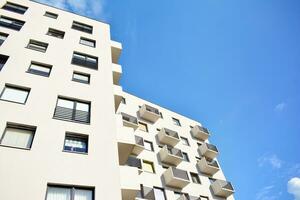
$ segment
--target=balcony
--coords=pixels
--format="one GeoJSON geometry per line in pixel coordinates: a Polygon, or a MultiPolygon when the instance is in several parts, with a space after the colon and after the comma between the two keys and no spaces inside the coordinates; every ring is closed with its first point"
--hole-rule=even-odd
{"type": "Polygon", "coordinates": [[[159,132],[157,136],[158,136],[158,140],[160,143],[172,146],[175,146],[180,140],[177,132],[171,130],[166,128],[162,128],[159,132]]]}
{"type": "Polygon", "coordinates": [[[134,128],[132,129],[137,129],[138,127],[138,121],[136,117],[130,115],[125,113],[121,113],[122,117],[123,123],[124,126],[134,128]]]}
{"type": "Polygon", "coordinates": [[[188,174],[186,171],[179,169],[178,169],[174,167],[169,167],[163,174],[163,175],[165,182],[166,186],[182,189],[183,188],[190,183],[189,179],[188,174]]]}
{"type": "Polygon", "coordinates": [[[114,41],[111,41],[111,51],[112,63],[113,63],[117,64],[121,53],[122,48],[122,44],[118,42],[114,41]]]}
{"type": "Polygon", "coordinates": [[[113,85],[114,95],[115,111],[117,111],[122,100],[123,96],[122,97],[123,92],[122,87],[118,85],[113,85]]]}
{"type": "Polygon", "coordinates": [[[159,155],[162,162],[173,165],[177,166],[183,159],[183,156],[181,150],[174,148],[169,148],[165,145],[159,152],[159,155]]]}
{"type": "Polygon", "coordinates": [[[115,85],[119,85],[119,81],[122,74],[122,69],[121,65],[115,64],[113,62],[112,66],[113,78],[113,84],[115,85]]]}
{"type": "Polygon", "coordinates": [[[234,193],[234,189],[230,182],[229,182],[222,180],[218,180],[214,181],[211,185],[212,191],[213,189],[213,193],[215,196],[224,197],[222,198],[227,198],[234,193]]]}
{"type": "Polygon", "coordinates": [[[146,120],[154,123],[160,118],[160,114],[158,109],[155,108],[145,104],[139,109],[139,113],[140,117],[146,120]]]}
{"type": "Polygon", "coordinates": [[[201,172],[209,175],[213,175],[220,170],[218,163],[214,160],[213,159],[210,163],[205,157],[202,157],[197,163],[198,167],[201,172]]]}
{"type": "Polygon", "coordinates": [[[205,128],[198,125],[194,126],[191,130],[191,133],[193,137],[199,140],[205,141],[206,140],[207,140],[210,135],[209,131],[207,131],[209,130],[205,128]]]}
{"type": "Polygon", "coordinates": [[[204,143],[199,147],[199,151],[201,155],[201,156],[205,156],[207,158],[212,160],[213,159],[218,155],[218,151],[215,145],[210,144],[206,143],[204,143]]]}

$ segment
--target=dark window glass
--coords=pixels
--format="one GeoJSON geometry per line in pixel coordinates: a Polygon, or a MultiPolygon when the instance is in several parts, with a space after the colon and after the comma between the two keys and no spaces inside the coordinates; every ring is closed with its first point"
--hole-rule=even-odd
{"type": "Polygon", "coordinates": [[[62,39],[64,38],[65,32],[58,30],[50,28],[49,27],[47,34],[47,35],[55,37],[62,39]]]}
{"type": "Polygon", "coordinates": [[[5,55],[0,54],[0,72],[6,63],[9,57],[5,55]]]}
{"type": "Polygon", "coordinates": [[[47,43],[42,42],[34,40],[30,40],[27,46],[27,48],[37,51],[44,52],[46,52],[48,45],[47,43]]]}
{"type": "Polygon", "coordinates": [[[88,55],[80,53],[74,52],[73,55],[72,60],[72,64],[74,64],[90,68],[94,69],[98,69],[98,58],[93,56],[88,55]]]}
{"type": "Polygon", "coordinates": [[[65,138],[64,149],[65,151],[76,152],[83,153],[87,153],[88,151],[88,136],[84,135],[75,134],[71,133],[67,133],[65,138]]]}
{"type": "Polygon", "coordinates": [[[174,124],[178,126],[181,126],[181,124],[179,120],[180,119],[172,118],[172,119],[174,124]]]}
{"type": "Polygon", "coordinates": [[[90,75],[77,72],[73,72],[73,76],[72,79],[73,81],[82,83],[89,84],[90,82],[90,75]]]}
{"type": "Polygon", "coordinates": [[[64,186],[58,185],[60,186],[52,185],[48,185],[47,190],[46,200],[93,200],[94,198],[94,189],[85,187],[83,188],[78,187],[64,186]]]}
{"type": "Polygon", "coordinates": [[[183,160],[189,162],[189,158],[187,153],[183,152],[182,151],[183,159],[183,160]]]}
{"type": "Polygon", "coordinates": [[[81,37],[80,40],[80,44],[87,45],[85,46],[95,47],[96,45],[96,41],[94,40],[89,39],[81,37]]]}
{"type": "Polygon", "coordinates": [[[27,11],[28,7],[23,6],[18,4],[8,2],[1,8],[3,9],[11,11],[16,13],[23,14],[27,11]]]}
{"type": "Polygon", "coordinates": [[[93,31],[93,27],[89,25],[74,21],[73,20],[72,28],[76,30],[82,31],[88,33],[92,33],[93,31]]]}
{"type": "Polygon", "coordinates": [[[0,32],[0,47],[2,45],[7,38],[8,36],[8,34],[0,32]]]}
{"type": "Polygon", "coordinates": [[[51,72],[52,66],[50,65],[43,64],[35,62],[31,62],[30,66],[28,70],[28,72],[33,74],[49,77],[49,76],[51,72]]]}
{"type": "Polygon", "coordinates": [[[44,15],[45,16],[49,17],[50,18],[57,19],[58,18],[58,14],[53,13],[46,11],[44,15]]]}
{"type": "Polygon", "coordinates": [[[25,23],[24,21],[19,20],[3,16],[0,16],[0,26],[15,30],[19,31],[25,23]]]}
{"type": "Polygon", "coordinates": [[[126,104],[126,98],[122,97],[121,102],[122,104],[126,104]]]}

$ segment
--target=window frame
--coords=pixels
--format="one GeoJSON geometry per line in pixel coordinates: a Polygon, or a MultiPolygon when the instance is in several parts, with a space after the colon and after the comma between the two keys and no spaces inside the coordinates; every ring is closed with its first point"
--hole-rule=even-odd
{"type": "Polygon", "coordinates": [[[43,42],[32,39],[30,39],[26,47],[27,48],[31,50],[37,51],[39,52],[46,53],[47,50],[49,45],[48,43],[43,42]],[[33,45],[38,46],[38,48],[33,47],[35,46],[30,46],[33,45]],[[39,47],[45,47],[45,50],[44,50],[41,48],[39,47]]]}
{"type": "Polygon", "coordinates": [[[138,126],[139,124],[138,129],[144,132],[148,132],[147,133],[149,132],[148,125],[145,123],[138,121],[138,126]],[[145,130],[141,129],[140,128],[140,124],[145,127],[145,130]]]}
{"type": "Polygon", "coordinates": [[[45,16],[52,19],[57,19],[58,18],[58,14],[47,11],[46,10],[43,16],[45,16]]]}
{"type": "Polygon", "coordinates": [[[185,143],[182,142],[182,144],[186,146],[190,146],[190,144],[188,138],[180,136],[181,141],[185,141],[185,143]]]}
{"type": "Polygon", "coordinates": [[[4,37],[2,38],[6,37],[5,38],[4,40],[0,38],[0,46],[2,46],[4,42],[5,42],[9,35],[8,33],[0,32],[0,37],[4,37]]]}
{"type": "Polygon", "coordinates": [[[70,189],[71,194],[70,195],[70,199],[68,200],[74,200],[75,198],[75,193],[76,189],[79,190],[90,190],[92,193],[92,200],[95,200],[95,187],[86,186],[68,185],[56,184],[48,183],[47,186],[45,198],[45,200],[47,200],[48,196],[48,193],[49,187],[61,188],[70,189]]]}
{"type": "Polygon", "coordinates": [[[183,161],[190,162],[190,160],[188,154],[188,153],[182,151],[182,153],[183,161]],[[185,156],[186,156],[186,157],[185,158],[185,156]]]}
{"type": "Polygon", "coordinates": [[[93,34],[93,26],[80,22],[74,20],[72,23],[72,24],[71,28],[75,30],[91,34],[93,34]],[[90,27],[90,31],[88,31],[89,29],[90,27]]]}
{"type": "Polygon", "coordinates": [[[99,66],[98,57],[83,53],[82,53],[75,51],[74,51],[72,55],[71,64],[79,66],[88,68],[89,69],[98,70],[99,66]],[[89,66],[87,61],[90,57],[90,59],[95,59],[96,61],[96,65],[94,66],[89,66]],[[84,64],[76,63],[78,61],[74,61],[77,59],[73,57],[75,56],[73,55],[77,55],[77,57],[84,57],[84,60],[79,60],[84,64]]]}
{"type": "Polygon", "coordinates": [[[84,134],[75,133],[71,132],[66,132],[65,135],[63,147],[63,152],[72,153],[82,154],[87,155],[89,150],[89,136],[84,134]],[[84,152],[77,151],[73,150],[69,150],[65,149],[66,145],[66,142],[67,138],[79,138],[83,140],[85,140],[86,147],[86,151],[84,152]]]}
{"type": "Polygon", "coordinates": [[[177,126],[180,126],[181,128],[181,123],[179,119],[172,117],[173,124],[177,126]]]}
{"type": "Polygon", "coordinates": [[[72,81],[80,83],[87,84],[89,85],[90,83],[90,74],[88,74],[76,71],[73,71],[72,77],[72,81]],[[88,81],[87,82],[79,79],[74,78],[75,73],[77,75],[79,75],[84,76],[88,78],[88,81]]]}
{"type": "Polygon", "coordinates": [[[52,69],[53,66],[51,65],[38,62],[35,61],[31,61],[30,65],[29,66],[29,67],[26,72],[32,74],[45,77],[50,77],[50,76],[52,69]],[[49,69],[49,73],[47,75],[44,73],[40,71],[40,72],[37,70],[31,69],[32,64],[35,65],[36,65],[43,68],[47,68],[49,69]]]}
{"type": "Polygon", "coordinates": [[[19,31],[20,31],[25,24],[26,22],[21,20],[10,17],[4,16],[5,15],[0,15],[0,21],[0,27],[4,27],[12,30],[19,31]],[[1,19],[3,19],[6,21],[11,21],[11,23],[6,22],[2,22],[4,21],[2,20],[1,19]]]}
{"type": "Polygon", "coordinates": [[[16,13],[24,15],[28,9],[28,7],[26,6],[21,5],[16,3],[14,3],[7,1],[2,7],[3,10],[5,10],[16,13]],[[9,6],[13,6],[16,8],[11,7],[9,6]]]}
{"type": "Polygon", "coordinates": [[[155,186],[153,186],[153,193],[155,200],[156,198],[155,193],[155,189],[162,191],[164,195],[164,200],[167,200],[166,192],[164,188],[159,187],[155,186]]]}
{"type": "Polygon", "coordinates": [[[5,101],[7,102],[20,104],[25,105],[29,97],[29,96],[31,89],[29,88],[24,87],[15,85],[7,84],[5,84],[3,89],[2,90],[0,94],[0,99],[1,101],[5,101]],[[5,92],[6,88],[9,88],[17,90],[26,91],[27,93],[26,98],[25,98],[23,103],[21,102],[14,101],[12,100],[2,99],[2,97],[5,92]]]}
{"type": "Polygon", "coordinates": [[[190,172],[190,176],[192,181],[192,183],[199,184],[201,184],[201,182],[200,178],[198,174],[193,172],[190,172]],[[197,179],[196,183],[193,178],[193,177],[197,179]]]}
{"type": "Polygon", "coordinates": [[[9,59],[9,56],[2,54],[0,54],[0,73],[9,59]],[[4,61],[5,60],[5,62],[1,62],[4,61]]]}
{"type": "Polygon", "coordinates": [[[146,172],[150,173],[155,174],[156,172],[154,165],[154,162],[146,160],[142,160],[142,169],[145,173],[146,172]],[[145,170],[144,165],[144,163],[147,164],[151,165],[152,171],[145,170]]]}
{"type": "Polygon", "coordinates": [[[80,37],[79,42],[79,44],[90,47],[95,48],[96,48],[96,40],[91,39],[84,37],[80,37]],[[87,42],[92,42],[93,44],[93,46],[88,45],[84,43],[81,43],[82,40],[89,41],[87,42]]]}
{"type": "Polygon", "coordinates": [[[60,39],[64,39],[65,33],[66,32],[57,29],[51,28],[49,27],[47,32],[46,35],[60,39]]]}
{"type": "Polygon", "coordinates": [[[153,152],[154,152],[154,147],[153,142],[146,140],[144,140],[144,144],[145,150],[147,150],[153,152]],[[150,149],[147,149],[145,143],[146,143],[150,145],[150,149]]]}

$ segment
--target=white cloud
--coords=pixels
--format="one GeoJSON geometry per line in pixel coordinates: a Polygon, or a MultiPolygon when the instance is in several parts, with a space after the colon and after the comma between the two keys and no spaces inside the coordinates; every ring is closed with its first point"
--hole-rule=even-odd
{"type": "Polygon", "coordinates": [[[272,167],[276,169],[280,169],[282,167],[283,161],[281,159],[280,160],[276,154],[268,154],[264,155],[258,159],[258,163],[260,167],[261,167],[267,164],[271,165],[272,167]]]}
{"type": "Polygon", "coordinates": [[[273,190],[275,190],[274,187],[276,186],[272,185],[268,185],[270,186],[267,186],[261,189],[256,195],[256,200],[278,200],[280,195],[282,194],[281,192],[277,193],[273,190]]]}
{"type": "Polygon", "coordinates": [[[300,200],[300,178],[296,177],[292,178],[288,181],[287,188],[288,186],[288,192],[293,195],[294,195],[295,200],[300,200]]]}
{"type": "Polygon", "coordinates": [[[283,102],[282,102],[278,104],[277,104],[274,109],[275,111],[280,112],[284,110],[287,106],[287,103],[283,102]]]}

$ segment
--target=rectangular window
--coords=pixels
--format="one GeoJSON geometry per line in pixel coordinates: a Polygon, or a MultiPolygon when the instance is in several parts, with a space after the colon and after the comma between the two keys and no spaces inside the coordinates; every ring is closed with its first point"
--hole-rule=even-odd
{"type": "Polygon", "coordinates": [[[59,119],[73,121],[83,123],[90,123],[90,104],[89,102],[85,102],[74,100],[69,99],[65,98],[61,98],[59,97],[57,101],[57,103],[54,114],[54,118],[59,119]]]}
{"type": "Polygon", "coordinates": [[[163,119],[163,115],[161,111],[160,113],[159,113],[161,118],[163,119]]]}
{"type": "Polygon", "coordinates": [[[47,187],[47,191],[46,200],[93,200],[94,198],[94,189],[85,187],[83,188],[67,186],[58,186],[50,185],[47,187]]]}
{"type": "Polygon", "coordinates": [[[18,103],[25,104],[27,100],[30,90],[31,89],[26,89],[15,86],[10,86],[6,85],[3,90],[1,94],[1,95],[0,99],[6,101],[18,103]]]}
{"type": "Polygon", "coordinates": [[[72,60],[72,64],[78,65],[86,67],[93,69],[98,69],[98,58],[93,56],[88,55],[80,53],[74,52],[73,55],[72,60]]]}
{"type": "Polygon", "coordinates": [[[0,26],[15,30],[19,31],[23,26],[26,23],[23,21],[19,20],[3,16],[0,16],[0,26]]]}
{"type": "Polygon", "coordinates": [[[89,25],[82,23],[74,21],[73,20],[72,29],[73,29],[88,33],[92,33],[93,31],[93,27],[89,25]]]}
{"type": "Polygon", "coordinates": [[[4,55],[0,54],[0,72],[6,63],[9,57],[9,56],[4,55]]]}
{"type": "Polygon", "coordinates": [[[183,152],[182,151],[183,159],[183,160],[189,162],[190,161],[187,153],[183,152]]]}
{"type": "Polygon", "coordinates": [[[143,159],[142,165],[142,169],[147,172],[154,173],[155,173],[154,166],[153,162],[148,161],[144,160],[143,159]]]}
{"type": "Polygon", "coordinates": [[[155,187],[153,188],[154,192],[155,200],[166,200],[166,197],[165,190],[162,188],[155,187]]]}
{"type": "Polygon", "coordinates": [[[0,32],[0,47],[2,45],[7,38],[8,36],[8,34],[0,32]]]}
{"type": "Polygon", "coordinates": [[[122,104],[126,104],[126,99],[123,97],[122,96],[121,102],[122,104]]]}
{"type": "Polygon", "coordinates": [[[145,149],[149,150],[150,151],[154,151],[153,147],[153,143],[149,141],[144,140],[144,145],[145,149]]]}
{"type": "Polygon", "coordinates": [[[94,40],[81,37],[80,40],[80,44],[81,44],[91,47],[96,47],[96,41],[94,40]]]}
{"type": "Polygon", "coordinates": [[[206,196],[200,196],[200,200],[208,200],[210,199],[206,196]]]}
{"type": "Polygon", "coordinates": [[[90,75],[88,74],[81,73],[77,72],[73,72],[73,76],[72,79],[73,81],[82,83],[89,84],[90,82],[90,75]]]}
{"type": "Polygon", "coordinates": [[[43,64],[35,62],[31,62],[30,66],[28,70],[28,72],[34,74],[42,76],[49,77],[51,72],[52,66],[50,65],[43,64]]]}
{"type": "Polygon", "coordinates": [[[148,132],[148,128],[147,124],[140,122],[138,122],[138,129],[144,131],[144,132],[148,132]]]}
{"type": "Polygon", "coordinates": [[[36,129],[36,127],[29,126],[17,124],[9,123],[7,123],[6,128],[1,138],[0,143],[1,145],[6,146],[20,148],[26,149],[30,149],[32,145],[33,140],[36,129]]]}
{"type": "Polygon", "coordinates": [[[29,8],[18,4],[7,2],[2,8],[2,9],[10,11],[21,14],[24,14],[27,10],[29,8]]]}
{"type": "Polygon", "coordinates": [[[53,13],[46,11],[44,15],[45,16],[50,18],[57,19],[58,18],[58,14],[53,13]]]}
{"type": "Polygon", "coordinates": [[[192,178],[193,183],[201,184],[200,179],[197,173],[190,172],[191,180],[192,178]]]}
{"type": "Polygon", "coordinates": [[[182,142],[182,144],[189,146],[189,142],[187,138],[183,137],[180,137],[182,142]]]}
{"type": "Polygon", "coordinates": [[[75,134],[71,133],[67,133],[65,137],[64,150],[65,151],[73,152],[86,153],[88,152],[88,136],[86,135],[75,134]]]}
{"type": "Polygon", "coordinates": [[[42,42],[34,40],[30,40],[27,46],[27,48],[38,51],[42,52],[46,52],[48,45],[47,43],[42,42]]]}
{"type": "Polygon", "coordinates": [[[180,119],[172,118],[173,122],[173,124],[178,125],[176,126],[181,126],[181,124],[179,120],[180,119]]]}
{"type": "Polygon", "coordinates": [[[64,38],[65,32],[58,30],[50,28],[49,27],[47,34],[47,35],[55,37],[62,39],[64,38]]]}

